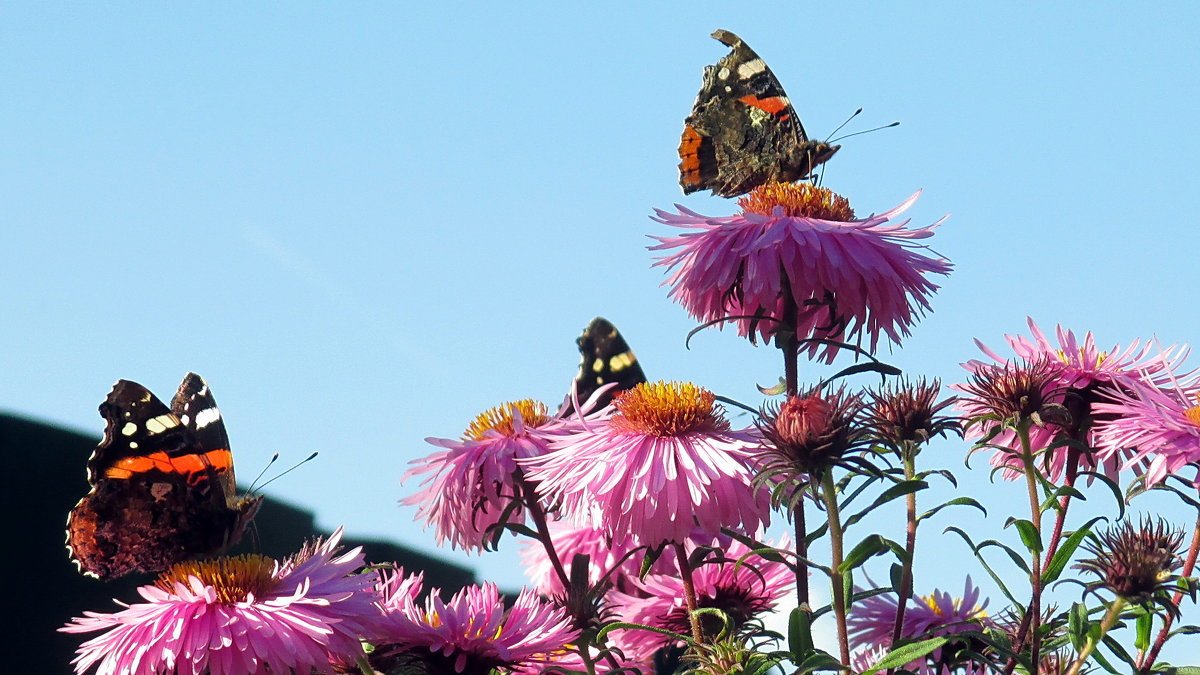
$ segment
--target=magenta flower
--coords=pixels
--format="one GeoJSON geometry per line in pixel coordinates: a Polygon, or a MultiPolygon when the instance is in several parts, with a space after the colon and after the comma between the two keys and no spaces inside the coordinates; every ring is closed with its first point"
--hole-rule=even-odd
{"type": "Polygon", "coordinates": [[[178,564],[162,574],[155,583],[137,589],[146,602],[129,606],[114,614],[87,612],[59,630],[66,632],[108,631],[81,644],[74,661],[77,674],[99,664],[98,675],[122,673],[165,673],[227,675],[278,672],[334,672],[331,663],[353,663],[362,653],[359,639],[378,630],[382,617],[378,607],[374,573],[356,573],[363,565],[363,553],[357,548],[339,555],[340,529],[327,540],[308,547],[281,564],[259,555],[178,564]]]}
{"type": "MultiPolygon", "coordinates": [[[[600,530],[589,525],[579,525],[564,521],[557,521],[548,525],[555,552],[568,571],[576,554],[589,556],[588,584],[594,585],[603,578],[615,587],[621,588],[630,576],[636,578],[640,565],[640,555],[627,555],[639,545],[636,539],[630,535],[610,537],[600,530]]],[[[545,548],[540,541],[527,540],[522,544],[521,559],[528,575],[538,592],[546,596],[563,596],[567,591],[553,569],[545,548]]]]}
{"type": "MultiPolygon", "coordinates": [[[[549,442],[565,429],[562,416],[550,417],[544,405],[528,399],[495,407],[481,414],[466,431],[463,440],[427,438],[427,442],[447,449],[412,462],[421,465],[405,473],[404,480],[415,474],[430,473],[423,481],[423,489],[400,502],[406,505],[419,505],[418,517],[435,526],[436,540],[439,544],[449,539],[452,547],[478,551],[484,547],[514,500],[520,501],[518,459],[538,456],[549,452],[549,442]]],[[[508,512],[508,522],[524,523],[526,509],[519,507],[508,512]]]]}
{"type": "MultiPolygon", "coordinates": [[[[916,202],[916,194],[892,210],[857,221],[846,200],[825,189],[801,183],[764,186],[739,200],[743,212],[729,217],[706,217],[677,205],[678,214],[657,210],[656,221],[691,231],[677,236],[659,237],[651,250],[677,250],[654,263],[672,270],[665,284],[671,286],[670,295],[700,322],[713,322],[732,316],[740,336],[768,341],[777,330],[794,322],[796,337],[854,342],[865,334],[872,353],[883,335],[896,345],[929,306],[929,297],[939,287],[925,278],[931,274],[948,275],[953,266],[941,256],[930,257],[917,250],[929,248],[912,242],[931,237],[939,222],[924,228],[907,229],[908,222],[889,222],[916,202]]],[[[812,357],[832,362],[838,348],[810,342],[805,348],[812,357]]]]}
{"type": "MultiPolygon", "coordinates": [[[[786,564],[763,559],[739,542],[734,541],[725,548],[723,561],[699,565],[693,572],[698,608],[720,608],[732,622],[729,627],[736,630],[775,607],[779,600],[793,592],[795,576],[786,564]]],[[[633,580],[636,593],[611,592],[610,597],[619,620],[660,628],[686,635],[690,633],[688,610],[685,605],[683,583],[676,571],[670,574],[649,574],[641,581],[633,580]]],[[[626,655],[638,660],[649,660],[655,652],[677,642],[666,635],[639,629],[621,629],[613,632],[616,642],[626,655]]],[[[715,634],[725,627],[715,623],[711,627],[715,634]]],[[[780,543],[781,548],[791,549],[790,541],[780,543]]]]}
{"type": "Polygon", "coordinates": [[[530,478],[539,482],[539,492],[576,522],[589,524],[615,539],[635,532],[642,543],[653,546],[663,542],[683,542],[698,525],[701,532],[715,536],[723,526],[756,532],[769,520],[768,494],[764,489],[752,487],[747,462],[758,441],[754,429],[731,430],[712,393],[689,383],[645,383],[616,395],[616,413],[610,418],[587,425],[580,431],[553,441],[554,452],[520,461],[530,478]]]}
{"type": "MultiPolygon", "coordinates": [[[[1187,356],[1188,348],[1173,346],[1163,350],[1135,341],[1125,348],[1117,345],[1106,351],[1097,348],[1091,331],[1079,340],[1072,331],[1056,326],[1057,345],[1051,342],[1032,319],[1027,319],[1032,337],[1005,335],[1005,339],[1022,364],[1042,363],[1049,371],[1047,399],[1053,403],[1066,406],[1078,426],[1091,427],[1084,440],[1092,447],[1099,445],[1094,426],[1086,423],[1097,416],[1096,404],[1114,391],[1126,390],[1139,381],[1159,386],[1169,381],[1174,370],[1187,356]]],[[[1033,450],[1046,450],[1037,462],[1050,480],[1057,481],[1065,474],[1071,454],[1067,447],[1050,448],[1052,444],[1065,430],[1061,425],[1048,424],[1030,427],[1030,443],[1033,450]]],[[[1115,478],[1123,453],[1114,451],[1106,454],[1077,453],[1075,470],[1096,471],[1115,478]]],[[[1021,459],[1017,453],[1000,450],[991,457],[992,466],[1005,466],[1004,477],[1012,480],[1021,474],[1021,459]]],[[[992,445],[1019,451],[1019,444],[1012,430],[1005,430],[990,441],[992,445]]],[[[959,408],[969,416],[981,413],[978,401],[968,398],[959,401],[959,408]]],[[[964,368],[977,375],[993,365],[974,360],[963,364],[964,368]]],[[[1008,361],[977,339],[978,347],[998,365],[1008,361]]],[[[981,438],[988,430],[986,426],[972,425],[968,430],[967,437],[981,438]]]]}
{"type": "MultiPolygon", "coordinates": [[[[902,624],[901,637],[906,639],[938,637],[992,626],[994,622],[985,613],[986,602],[978,605],[980,594],[967,577],[962,598],[955,598],[948,593],[935,590],[930,596],[910,599],[902,624]]],[[[863,670],[877,662],[891,647],[897,609],[897,599],[894,594],[888,593],[870,597],[856,602],[849,617],[849,631],[852,646],[858,650],[855,662],[856,670],[863,670]]],[[[935,651],[922,660],[911,662],[903,667],[908,670],[927,674],[940,672],[944,648],[935,651]]],[[[973,673],[985,670],[981,666],[960,663],[973,673]]]]}
{"type": "Polygon", "coordinates": [[[1097,425],[1096,434],[1101,453],[1109,458],[1130,452],[1121,469],[1130,468],[1136,464],[1148,462],[1145,477],[1146,485],[1154,485],[1188,466],[1200,463],[1200,407],[1197,403],[1200,390],[1194,377],[1185,382],[1177,381],[1171,388],[1157,388],[1141,382],[1134,382],[1129,390],[1115,390],[1109,393],[1111,401],[1096,404],[1098,411],[1111,414],[1097,425]]]}
{"type": "Polygon", "coordinates": [[[464,675],[484,675],[496,668],[526,668],[550,660],[552,655],[578,639],[579,631],[572,626],[565,610],[541,600],[530,589],[523,589],[510,608],[506,608],[495,585],[487,583],[462,589],[447,602],[440,600],[438,589],[433,589],[423,605],[416,603],[421,581],[412,577],[404,578],[401,570],[380,584],[386,615],[383,632],[377,637],[378,645],[371,658],[373,664],[403,660],[420,662],[425,672],[460,673],[464,675]]]}

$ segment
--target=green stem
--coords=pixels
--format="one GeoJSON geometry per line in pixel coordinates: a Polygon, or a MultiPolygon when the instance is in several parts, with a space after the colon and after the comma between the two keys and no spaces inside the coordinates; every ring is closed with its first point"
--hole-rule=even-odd
{"type": "Polygon", "coordinates": [[[520,488],[522,497],[522,502],[529,512],[539,536],[540,541],[555,572],[565,589],[571,588],[569,578],[554,548],[552,538],[548,529],[547,519],[535,492],[524,478],[522,472],[518,471],[515,476],[516,481],[520,488]]]}
{"type": "MultiPolygon", "coordinates": [[[[1038,477],[1031,445],[1029,432],[1031,421],[1026,419],[1019,421],[1016,431],[1021,445],[1021,455],[1031,511],[1031,520],[1040,542],[1042,530],[1042,514],[1038,492],[1038,477]]],[[[1042,580],[1041,551],[1031,551],[1031,602],[1027,612],[1029,620],[1029,631],[1031,662],[1031,675],[1037,675],[1040,664],[1040,641],[1038,632],[1040,620],[1040,604],[1042,589],[1042,580]]]]}
{"type": "Polygon", "coordinates": [[[843,666],[849,667],[850,662],[844,582],[844,573],[839,570],[844,558],[844,538],[837,499],[836,488],[831,471],[826,471],[822,479],[822,496],[826,506],[831,546],[831,588],[832,605],[837,627],[841,661],[843,666]]]}
{"type": "Polygon", "coordinates": [[[683,544],[675,541],[673,545],[676,551],[678,565],[684,589],[685,599],[694,642],[698,645],[704,643],[704,636],[699,617],[696,613],[698,606],[691,567],[683,544]]]}
{"type": "MultiPolygon", "coordinates": [[[[1079,653],[1078,657],[1065,675],[1078,675],[1084,664],[1099,643],[1116,622],[1125,604],[1125,599],[1118,597],[1110,605],[1101,623],[1099,635],[1094,639],[1089,636],[1083,648],[1079,653]]],[[[1037,660],[1034,664],[1036,669],[1037,660]]]]}
{"type": "Polygon", "coordinates": [[[363,675],[380,675],[370,664],[365,653],[360,652],[356,658],[356,662],[363,675]]]}
{"type": "MultiPolygon", "coordinates": [[[[913,564],[915,553],[915,543],[917,531],[916,502],[916,494],[913,492],[906,495],[906,542],[905,546],[906,558],[904,562],[901,578],[901,586],[898,590],[898,604],[892,636],[893,646],[900,640],[907,601],[911,597],[913,577],[913,564]]],[[[900,449],[904,466],[905,480],[910,481],[915,479],[915,444],[907,441],[900,449]]]]}

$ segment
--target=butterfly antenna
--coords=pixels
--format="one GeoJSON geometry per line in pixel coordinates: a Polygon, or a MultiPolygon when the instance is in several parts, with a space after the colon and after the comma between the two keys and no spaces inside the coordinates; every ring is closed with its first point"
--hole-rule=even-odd
{"type": "MultiPolygon", "coordinates": [[[[863,108],[860,107],[842,123],[832,131],[829,135],[831,137],[839,131],[858,115],[863,112],[863,108]]],[[[833,142],[827,140],[827,144],[833,142]]]]}
{"type": "Polygon", "coordinates": [[[892,123],[871,129],[852,133],[839,137],[827,142],[832,143],[854,136],[868,133],[894,127],[900,125],[899,120],[892,123]]]}
{"type": "Polygon", "coordinates": [[[252,482],[248,492],[255,493],[255,487],[268,469],[279,459],[279,453],[275,453],[269,462],[261,469],[259,473],[252,482]]]}
{"type": "MultiPolygon", "coordinates": [[[[272,482],[284,476],[318,456],[319,452],[315,451],[307,457],[281,473],[273,477],[257,487],[260,491],[272,482]]],[[[272,464],[278,456],[277,452],[275,456],[272,460],[272,464]]]]}

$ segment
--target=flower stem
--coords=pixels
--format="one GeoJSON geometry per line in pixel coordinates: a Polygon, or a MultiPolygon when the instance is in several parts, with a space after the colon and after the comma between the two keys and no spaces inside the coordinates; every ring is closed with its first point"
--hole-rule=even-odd
{"type": "Polygon", "coordinates": [[[842,529],[835,485],[832,472],[826,471],[822,479],[822,496],[826,505],[831,546],[831,603],[837,625],[841,662],[843,666],[849,667],[850,663],[844,581],[844,573],[839,569],[843,561],[844,534],[842,529]]]}
{"type": "MultiPolygon", "coordinates": [[[[1124,598],[1117,597],[1110,605],[1101,623],[1099,635],[1094,639],[1090,635],[1084,646],[1080,651],[1078,657],[1065,675],[1078,675],[1082,667],[1098,644],[1115,623],[1125,605],[1124,598]]],[[[1038,661],[1034,660],[1034,667],[1036,668],[1038,661]]]]}
{"type": "MultiPolygon", "coordinates": [[[[1163,624],[1151,648],[1141,659],[1138,664],[1139,672],[1145,675],[1149,675],[1150,671],[1169,635],[1174,618],[1172,613],[1167,612],[1163,620],[1163,624]]],[[[1197,559],[1200,554],[1200,518],[1199,516],[1193,532],[1193,536],[1185,562],[1180,576],[1187,577],[1191,576],[1196,567],[1197,559]]],[[[1182,590],[1177,590],[1172,597],[1173,605],[1178,608],[1184,594],[1182,590]]]]}
{"type": "Polygon", "coordinates": [[[360,670],[363,675],[380,675],[370,664],[365,653],[360,652],[356,658],[356,662],[360,670]]]}
{"type": "Polygon", "coordinates": [[[698,645],[704,643],[704,636],[699,617],[696,613],[698,604],[691,567],[683,544],[675,541],[673,545],[676,551],[678,565],[684,590],[685,600],[694,641],[698,645]]]}
{"type": "Polygon", "coordinates": [[[549,532],[546,517],[536,493],[524,478],[522,473],[518,471],[515,476],[517,484],[520,488],[522,501],[529,512],[539,536],[540,541],[555,572],[565,589],[571,588],[569,578],[554,548],[552,538],[549,532]]]}
{"type": "MultiPolygon", "coordinates": [[[[912,575],[917,529],[916,504],[916,492],[910,492],[906,497],[906,541],[905,545],[906,559],[904,563],[901,578],[901,586],[898,590],[898,603],[892,637],[892,645],[896,644],[900,640],[907,601],[911,596],[913,579],[912,575]]],[[[906,442],[901,450],[905,474],[905,480],[912,481],[915,477],[915,446],[910,442],[906,442]]]]}
{"type": "MultiPolygon", "coordinates": [[[[1031,446],[1029,432],[1031,421],[1023,418],[1017,425],[1017,433],[1021,446],[1021,460],[1023,465],[1031,511],[1031,520],[1040,542],[1042,530],[1042,514],[1038,492],[1038,476],[1036,470],[1035,459],[1031,446]]],[[[1037,675],[1040,662],[1040,642],[1038,630],[1041,616],[1040,604],[1042,589],[1042,580],[1041,551],[1031,551],[1031,599],[1027,614],[1029,621],[1029,631],[1031,662],[1031,675],[1037,675]]]]}

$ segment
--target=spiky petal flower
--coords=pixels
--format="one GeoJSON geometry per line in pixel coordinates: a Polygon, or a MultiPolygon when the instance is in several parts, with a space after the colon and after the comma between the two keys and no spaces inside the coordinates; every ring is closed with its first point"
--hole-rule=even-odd
{"type": "Polygon", "coordinates": [[[900,380],[870,392],[864,422],[875,440],[897,450],[907,446],[918,446],[927,442],[936,436],[952,433],[961,433],[958,417],[940,414],[956,401],[953,397],[937,400],[941,387],[940,381],[926,382],[923,378],[913,382],[900,380]]]}
{"type": "Polygon", "coordinates": [[[554,453],[521,460],[529,478],[539,483],[539,492],[575,521],[592,525],[613,538],[636,532],[642,543],[653,547],[663,542],[683,542],[697,526],[707,534],[716,535],[723,526],[757,532],[769,519],[769,504],[766,491],[752,487],[747,462],[758,441],[754,429],[731,430],[712,393],[689,383],[643,383],[616,396],[615,415],[552,442],[554,453]]]}
{"type": "Polygon", "coordinates": [[[496,668],[517,669],[548,661],[555,652],[578,639],[579,634],[561,608],[541,600],[530,589],[523,589],[510,608],[506,608],[495,585],[490,583],[467,587],[455,594],[448,602],[441,600],[438,589],[433,589],[424,604],[416,602],[420,581],[409,578],[398,581],[391,577],[382,586],[386,616],[383,629],[376,639],[378,644],[371,657],[372,664],[392,665],[402,660],[426,673],[458,673],[464,675],[486,675],[496,668]]]}
{"type": "MultiPolygon", "coordinates": [[[[1099,446],[1095,425],[1104,419],[1095,405],[1113,392],[1128,391],[1136,382],[1155,387],[1166,385],[1190,351],[1186,346],[1171,346],[1164,349],[1135,340],[1126,347],[1115,345],[1107,350],[1099,349],[1091,332],[1087,332],[1081,339],[1060,325],[1055,328],[1056,342],[1052,342],[1029,317],[1030,336],[1005,334],[1005,339],[1020,364],[1042,363],[1053,375],[1049,398],[1052,402],[1063,405],[1069,412],[1062,425],[1043,425],[1030,428],[1031,445],[1036,449],[1047,449],[1039,464],[1045,467],[1050,480],[1058,480],[1064,473],[1069,460],[1077,462],[1074,469],[1101,472],[1115,478],[1118,464],[1128,453],[1118,452],[1100,455],[1086,451],[1078,444],[1051,448],[1055,440],[1065,434],[1075,435],[1089,447],[1099,446]]],[[[1021,473],[1020,460],[1014,454],[1000,452],[992,456],[992,465],[1008,467],[1004,477],[1013,478],[1021,473]]],[[[1006,364],[1007,360],[977,339],[976,345],[998,365],[1006,364]]],[[[973,360],[962,366],[976,375],[996,366],[973,360]]],[[[1005,432],[991,441],[996,445],[1015,447],[1011,432],[1005,432]]],[[[976,426],[969,430],[968,436],[979,438],[987,431],[984,427],[976,426]]]]}
{"type": "Polygon", "coordinates": [[[82,644],[74,661],[79,674],[98,664],[98,675],[122,673],[235,675],[275,672],[334,672],[330,662],[352,662],[361,654],[360,639],[376,631],[382,618],[376,603],[376,573],[355,574],[363,565],[363,553],[357,548],[339,555],[340,529],[328,539],[306,548],[281,564],[259,555],[178,564],[162,574],[155,584],[137,589],[146,602],[130,605],[115,614],[87,613],[59,630],[66,632],[108,631],[82,644]]]}
{"type": "MultiPolygon", "coordinates": [[[[1156,523],[1147,517],[1137,526],[1126,520],[1084,544],[1084,548],[1096,557],[1080,561],[1075,567],[1096,575],[1101,579],[1090,585],[1089,589],[1103,587],[1129,602],[1144,603],[1152,600],[1157,593],[1173,588],[1176,577],[1172,574],[1182,563],[1179,552],[1184,534],[1161,519],[1156,523]]],[[[1173,607],[1173,603],[1162,601],[1164,607],[1173,607]]]]}
{"type": "Polygon", "coordinates": [[[779,485],[784,492],[777,501],[791,503],[802,493],[796,489],[797,484],[809,480],[818,480],[849,453],[867,446],[870,442],[860,419],[865,405],[861,398],[842,388],[825,392],[816,389],[804,395],[790,396],[780,405],[769,405],[762,411],[757,424],[763,439],[762,448],[755,454],[755,464],[762,480],[779,485]]]}
{"type": "Polygon", "coordinates": [[[1139,463],[1149,463],[1144,476],[1146,484],[1153,485],[1191,465],[1200,464],[1200,391],[1195,382],[1177,382],[1170,388],[1158,388],[1136,382],[1127,390],[1109,391],[1110,400],[1096,404],[1097,411],[1109,414],[1096,426],[1097,443],[1104,457],[1118,457],[1130,453],[1121,468],[1127,468],[1139,463]]]}
{"type": "MultiPolygon", "coordinates": [[[[764,559],[741,543],[734,541],[724,548],[724,556],[698,566],[693,571],[694,582],[698,608],[713,608],[721,610],[729,620],[729,626],[724,625],[711,615],[704,617],[705,629],[712,638],[726,630],[737,632],[757,617],[774,608],[778,601],[792,592],[795,580],[794,574],[785,564],[764,559]]],[[[648,574],[643,581],[634,581],[635,593],[611,592],[610,597],[620,620],[655,627],[686,635],[691,632],[682,579],[676,574],[648,574]]],[[[650,658],[655,651],[675,643],[670,636],[645,630],[625,629],[613,632],[617,643],[626,654],[640,660],[650,658]]],[[[779,547],[789,549],[791,543],[784,539],[779,547]]]]}
{"type": "MultiPolygon", "coordinates": [[[[993,625],[985,611],[987,603],[979,604],[980,593],[967,576],[962,598],[955,598],[949,593],[936,590],[928,596],[912,598],[907,605],[900,636],[905,639],[945,636],[968,631],[976,631],[993,625]]],[[[890,648],[897,610],[897,598],[889,593],[869,597],[855,603],[849,618],[851,645],[860,651],[857,662],[865,667],[872,665],[890,648]]],[[[956,651],[952,642],[923,658],[905,665],[904,669],[927,674],[941,672],[956,651]]],[[[972,673],[985,670],[977,664],[957,664],[972,673]]]]}
{"type": "Polygon", "coordinates": [[[402,504],[420,506],[418,517],[435,526],[436,541],[440,544],[448,539],[453,547],[471,551],[480,551],[494,534],[502,518],[514,523],[524,523],[525,509],[513,503],[518,500],[519,459],[537,456],[549,452],[549,441],[564,428],[563,419],[549,415],[545,406],[532,400],[522,400],[501,405],[484,412],[472,422],[461,440],[434,438],[426,438],[426,442],[446,449],[413,462],[419,465],[405,474],[404,480],[415,474],[429,473],[422,483],[423,489],[402,500],[402,504]]]}
{"type": "MultiPolygon", "coordinates": [[[[938,287],[926,278],[932,274],[948,274],[953,266],[943,258],[926,256],[914,242],[931,237],[937,224],[909,230],[906,223],[889,222],[915,203],[917,194],[890,211],[856,220],[846,200],[823,188],[803,183],[763,186],[738,201],[743,211],[731,217],[707,217],[678,206],[678,213],[656,210],[655,221],[690,231],[677,236],[658,237],[651,250],[677,250],[658,259],[655,265],[669,268],[670,295],[702,323],[731,318],[741,336],[768,340],[785,326],[795,330],[796,337],[854,342],[864,335],[872,352],[883,336],[897,345],[924,311],[929,310],[929,297],[938,287]]],[[[804,347],[811,356],[832,362],[839,348],[813,342],[804,347]]]]}

